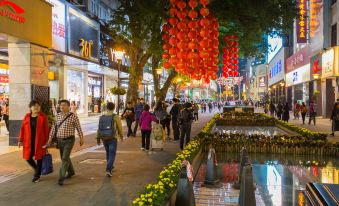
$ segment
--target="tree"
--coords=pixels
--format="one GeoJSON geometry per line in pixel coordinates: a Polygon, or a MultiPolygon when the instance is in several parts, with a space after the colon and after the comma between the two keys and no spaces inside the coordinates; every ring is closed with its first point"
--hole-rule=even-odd
{"type": "Polygon", "coordinates": [[[160,77],[157,73],[157,69],[159,68],[160,62],[161,61],[159,57],[152,56],[152,72],[154,83],[155,94],[157,102],[159,102],[165,100],[167,92],[172,84],[174,78],[176,77],[177,73],[172,69],[168,71],[169,73],[169,75],[166,80],[162,87],[161,88],[160,81],[160,77]]]}
{"type": "Polygon", "coordinates": [[[154,33],[160,31],[154,29],[158,23],[162,21],[163,16],[166,12],[164,10],[166,1],[146,0],[141,1],[139,0],[119,0],[120,6],[115,10],[110,23],[111,33],[115,41],[117,47],[123,48],[130,60],[131,65],[129,69],[129,85],[127,93],[127,101],[135,103],[138,96],[138,89],[142,79],[143,69],[149,59],[154,51],[154,45],[156,38],[152,37],[154,33]]]}

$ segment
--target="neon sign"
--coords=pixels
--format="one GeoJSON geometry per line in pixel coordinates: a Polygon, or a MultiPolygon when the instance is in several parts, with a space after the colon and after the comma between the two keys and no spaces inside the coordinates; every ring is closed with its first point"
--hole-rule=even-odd
{"type": "Polygon", "coordinates": [[[297,43],[306,43],[307,41],[307,14],[306,12],[307,8],[307,4],[306,0],[298,0],[298,5],[299,15],[297,19],[297,43]]]}
{"type": "Polygon", "coordinates": [[[21,7],[15,3],[10,1],[11,0],[0,0],[0,7],[9,7],[10,9],[11,10],[0,9],[0,16],[3,16],[8,18],[19,23],[25,23],[26,19],[25,17],[19,15],[21,15],[25,13],[25,10],[21,7]]]}

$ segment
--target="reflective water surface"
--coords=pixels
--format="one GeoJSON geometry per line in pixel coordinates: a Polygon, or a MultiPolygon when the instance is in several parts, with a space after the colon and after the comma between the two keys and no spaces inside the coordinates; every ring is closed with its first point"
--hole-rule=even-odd
{"type": "MultiPolygon", "coordinates": [[[[274,156],[273,155],[250,155],[252,165],[253,177],[256,188],[255,192],[257,205],[276,206],[309,205],[307,199],[304,194],[306,184],[310,182],[329,183],[339,184],[339,160],[334,158],[320,158],[304,156],[294,157],[293,156],[279,155],[274,156]]],[[[209,189],[202,186],[206,171],[206,164],[203,162],[196,177],[194,187],[197,205],[238,205],[239,191],[232,188],[232,184],[238,180],[238,166],[239,154],[231,154],[217,153],[218,167],[218,171],[222,184],[222,188],[213,189],[209,189]]]]}
{"type": "Polygon", "coordinates": [[[285,134],[287,133],[283,130],[277,127],[263,127],[243,126],[216,126],[214,129],[214,133],[217,132],[215,133],[233,134],[238,133],[251,135],[255,134],[268,136],[272,136],[281,134],[285,134]]]}

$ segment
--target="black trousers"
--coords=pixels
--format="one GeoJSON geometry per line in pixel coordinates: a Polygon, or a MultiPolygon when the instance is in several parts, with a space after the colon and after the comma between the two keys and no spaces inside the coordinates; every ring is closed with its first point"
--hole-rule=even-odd
{"type": "Polygon", "coordinates": [[[305,123],[306,113],[301,113],[302,117],[303,125],[305,123]]]}
{"type": "Polygon", "coordinates": [[[194,117],[195,121],[199,120],[198,113],[194,113],[194,117]]]}
{"type": "Polygon", "coordinates": [[[133,130],[133,135],[136,136],[137,131],[139,124],[139,119],[136,118],[135,123],[134,132],[133,130]]]}
{"type": "Polygon", "coordinates": [[[6,128],[9,133],[9,116],[5,114],[3,115],[3,119],[5,122],[6,128]]]}
{"type": "Polygon", "coordinates": [[[42,163],[42,159],[38,160],[35,162],[34,158],[33,160],[34,152],[31,152],[30,159],[28,160],[27,161],[30,166],[35,170],[34,177],[40,177],[41,175],[42,163]]]}
{"type": "Polygon", "coordinates": [[[190,140],[191,130],[191,125],[193,124],[189,123],[183,123],[185,124],[181,125],[181,130],[180,147],[181,150],[185,147],[183,146],[188,144],[190,140]]]}
{"type": "Polygon", "coordinates": [[[313,123],[312,122],[313,119],[314,124],[315,126],[316,122],[316,113],[314,112],[311,113],[310,111],[309,118],[309,124],[313,123]]]}
{"type": "Polygon", "coordinates": [[[149,150],[150,143],[150,139],[151,131],[141,130],[142,138],[142,148],[146,148],[144,149],[149,150]]]}
{"type": "Polygon", "coordinates": [[[131,137],[129,136],[133,135],[132,127],[132,123],[133,123],[131,119],[126,118],[127,127],[128,127],[127,137],[131,137]]]}
{"type": "Polygon", "coordinates": [[[178,122],[178,120],[174,119],[172,119],[172,125],[174,140],[179,140],[180,132],[178,122]]]}
{"type": "Polygon", "coordinates": [[[170,125],[171,119],[166,119],[168,118],[165,119],[160,122],[162,126],[162,127],[164,130],[167,129],[167,135],[170,136],[170,125]]]}

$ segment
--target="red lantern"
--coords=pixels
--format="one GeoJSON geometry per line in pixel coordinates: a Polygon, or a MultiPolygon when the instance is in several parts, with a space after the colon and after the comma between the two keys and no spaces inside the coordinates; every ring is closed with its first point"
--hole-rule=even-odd
{"type": "Polygon", "coordinates": [[[205,17],[209,15],[209,9],[205,8],[201,8],[200,10],[200,14],[205,17]]]}
{"type": "Polygon", "coordinates": [[[171,66],[169,62],[165,62],[164,61],[163,66],[165,69],[169,69],[171,66]]]}
{"type": "Polygon", "coordinates": [[[192,19],[194,19],[198,17],[198,12],[194,10],[190,10],[188,13],[188,16],[192,19]]]}
{"type": "Polygon", "coordinates": [[[200,0],[200,3],[204,6],[208,5],[209,4],[209,0],[200,0]]]}
{"type": "Polygon", "coordinates": [[[186,5],[187,4],[183,1],[178,1],[176,4],[177,7],[181,10],[185,9],[186,5]]]}
{"type": "Polygon", "coordinates": [[[177,25],[178,23],[178,19],[174,17],[171,18],[167,21],[173,26],[177,25]]]}

